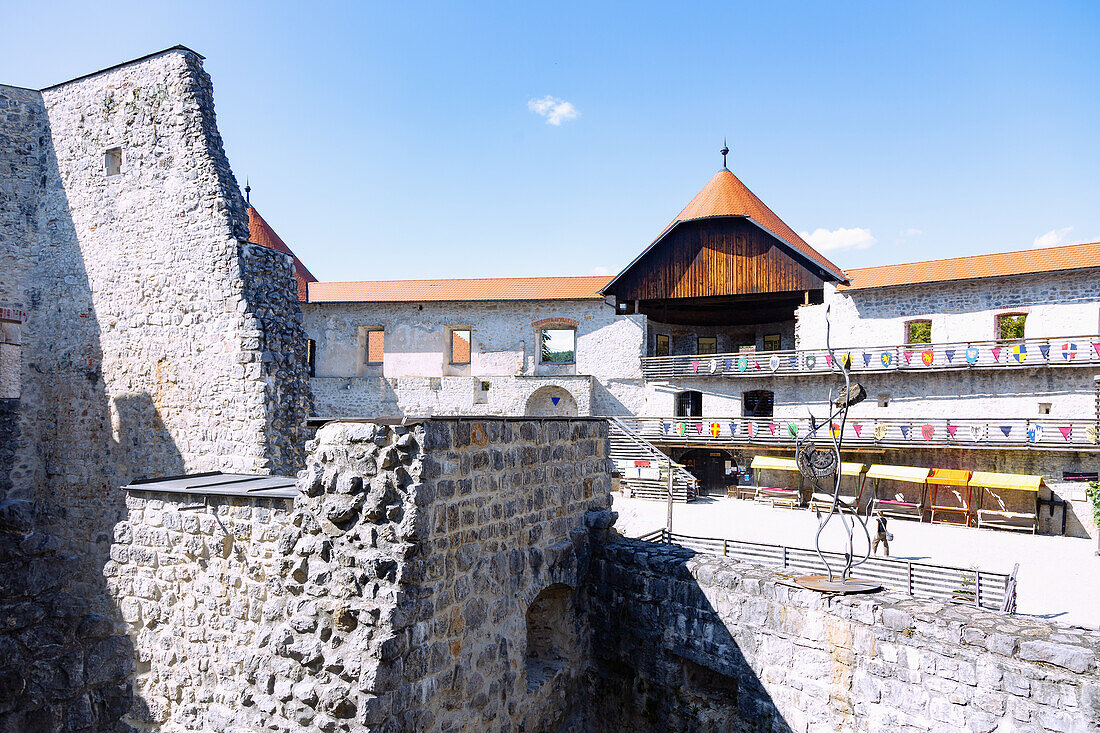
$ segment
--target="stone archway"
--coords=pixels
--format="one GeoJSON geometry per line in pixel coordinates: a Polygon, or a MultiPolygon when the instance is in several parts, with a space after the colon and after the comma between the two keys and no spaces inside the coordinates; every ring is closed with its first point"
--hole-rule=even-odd
{"type": "Polygon", "coordinates": [[[542,387],[533,392],[526,402],[525,415],[536,417],[572,417],[578,415],[578,408],[576,400],[569,391],[560,386],[552,385],[542,387]]]}

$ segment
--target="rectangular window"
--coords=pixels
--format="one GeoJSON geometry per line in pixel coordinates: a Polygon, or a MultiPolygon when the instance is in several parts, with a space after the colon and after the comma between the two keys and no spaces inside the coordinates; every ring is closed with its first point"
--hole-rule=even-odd
{"type": "Polygon", "coordinates": [[[1039,403],[1038,408],[1039,414],[1044,415],[1049,415],[1051,412],[1052,403],[1039,403]]]}
{"type": "Polygon", "coordinates": [[[315,340],[309,339],[307,341],[307,356],[308,372],[310,377],[316,376],[316,344],[315,340]]]}
{"type": "Polygon", "coordinates": [[[997,339],[1004,341],[1023,339],[1024,337],[1026,314],[1003,314],[998,316],[996,320],[997,332],[997,339]]]}
{"type": "Polygon", "coordinates": [[[111,176],[119,175],[121,173],[122,159],[122,150],[120,146],[106,150],[104,160],[106,175],[111,176]]]}
{"type": "Polygon", "coordinates": [[[655,356],[668,356],[670,353],[670,339],[668,335],[664,334],[656,334],[656,343],[655,356]]]}
{"type": "Polygon", "coordinates": [[[575,362],[575,329],[569,328],[542,329],[541,336],[541,364],[571,364],[575,362]]]}
{"type": "Polygon", "coordinates": [[[369,365],[382,365],[384,358],[384,330],[380,329],[371,329],[366,331],[366,363],[369,365]]]}
{"type": "Polygon", "coordinates": [[[915,320],[906,322],[906,344],[928,344],[932,343],[932,324],[931,320],[915,320]]]}
{"type": "Polygon", "coordinates": [[[763,351],[776,351],[781,349],[781,334],[768,334],[764,336],[763,343],[763,351]]]}
{"type": "Polygon", "coordinates": [[[701,336],[697,338],[697,354],[702,355],[713,354],[717,354],[717,341],[716,337],[705,337],[701,336]]]}
{"type": "Polygon", "coordinates": [[[471,359],[471,329],[451,329],[450,356],[450,363],[456,365],[462,365],[469,364],[471,359]]]}
{"type": "Polygon", "coordinates": [[[752,390],[743,393],[743,417],[771,417],[773,413],[774,396],[772,392],[768,390],[752,390]]]}
{"type": "Polygon", "coordinates": [[[878,406],[884,408],[888,407],[890,402],[890,394],[886,393],[880,393],[878,396],[878,406]]]}

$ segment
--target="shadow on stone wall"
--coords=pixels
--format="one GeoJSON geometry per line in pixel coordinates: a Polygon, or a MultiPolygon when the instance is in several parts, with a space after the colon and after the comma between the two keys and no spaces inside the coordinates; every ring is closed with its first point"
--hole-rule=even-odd
{"type": "Polygon", "coordinates": [[[763,599],[758,608],[731,608],[728,600],[713,592],[705,593],[688,567],[695,553],[678,547],[665,553],[641,543],[621,542],[601,547],[593,559],[580,602],[591,626],[591,666],[585,680],[589,695],[582,729],[591,733],[699,731],[790,733],[791,729],[742,651],[742,644],[753,643],[751,637],[737,638],[731,632],[737,625],[724,620],[738,613],[767,613],[763,599]],[[639,561],[653,573],[634,574],[624,569],[637,563],[631,552],[636,544],[639,561]],[[626,560],[614,557],[615,553],[626,553],[626,560]]]}

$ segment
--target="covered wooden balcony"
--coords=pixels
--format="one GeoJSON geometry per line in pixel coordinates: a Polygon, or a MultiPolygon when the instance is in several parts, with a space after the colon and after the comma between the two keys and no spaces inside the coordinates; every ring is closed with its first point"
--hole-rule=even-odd
{"type": "MultiPolygon", "coordinates": [[[[969,449],[1008,449],[1100,452],[1100,420],[1056,420],[1013,418],[995,419],[961,419],[938,417],[915,417],[911,418],[883,418],[849,419],[844,426],[842,439],[845,450],[885,448],[914,448],[937,447],[969,449]]],[[[683,417],[635,417],[620,419],[625,428],[659,446],[711,447],[715,448],[757,446],[793,448],[799,436],[806,436],[811,429],[809,418],[683,417]]]]}
{"type": "Polygon", "coordinates": [[[704,377],[731,378],[773,376],[798,376],[839,372],[839,365],[833,364],[834,358],[846,360],[852,372],[867,373],[939,371],[979,369],[1021,369],[1043,367],[1095,367],[1100,365],[1100,335],[1090,335],[1006,341],[976,341],[928,344],[914,344],[834,348],[832,356],[826,349],[745,352],[698,355],[647,357],[642,359],[643,378],[652,381],[665,381],[679,377],[704,377]]]}

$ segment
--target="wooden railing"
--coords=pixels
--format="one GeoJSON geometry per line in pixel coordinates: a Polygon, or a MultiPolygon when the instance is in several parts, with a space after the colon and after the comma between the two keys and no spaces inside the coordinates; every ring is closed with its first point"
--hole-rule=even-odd
{"type": "MultiPolygon", "coordinates": [[[[949,370],[1092,366],[1100,365],[1100,335],[1006,341],[983,341],[837,348],[832,351],[836,359],[849,359],[851,371],[861,373],[911,372],[949,370]]],[[[804,350],[771,351],[656,357],[642,358],[642,375],[649,380],[665,380],[677,377],[720,377],[727,378],[824,374],[838,370],[833,358],[825,348],[804,350]]]]}
{"type": "MultiPolygon", "coordinates": [[[[873,557],[852,570],[852,576],[877,582],[885,588],[910,595],[960,603],[1010,613],[1016,610],[1016,571],[1010,574],[967,568],[920,563],[897,559],[873,557]]],[[[798,574],[816,574],[825,572],[825,568],[814,550],[762,543],[716,538],[705,538],[669,532],[665,529],[659,529],[636,538],[645,541],[676,545],[707,554],[723,556],[758,565],[772,567],[798,574]]],[[[835,570],[845,563],[841,553],[823,552],[835,570]]]]}
{"type": "MultiPolygon", "coordinates": [[[[886,418],[849,418],[844,426],[842,440],[845,448],[874,447],[949,447],[973,449],[1016,449],[1100,451],[1100,420],[1072,420],[1011,418],[999,419],[960,419],[936,417],[886,418]]],[[[679,417],[633,417],[619,419],[631,432],[659,445],[719,445],[724,444],[793,447],[798,437],[807,435],[811,428],[809,418],[679,417]]],[[[819,428],[818,435],[827,438],[826,428],[819,428]]]]}

